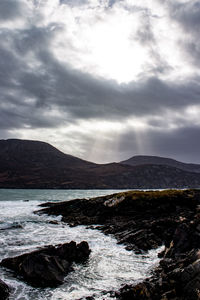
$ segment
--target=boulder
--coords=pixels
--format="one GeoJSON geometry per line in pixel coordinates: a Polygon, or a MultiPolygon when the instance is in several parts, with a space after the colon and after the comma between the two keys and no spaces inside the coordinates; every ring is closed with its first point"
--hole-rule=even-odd
{"type": "Polygon", "coordinates": [[[56,286],[63,283],[64,277],[72,270],[71,266],[73,262],[82,262],[88,258],[90,253],[90,250],[87,242],[84,241],[77,245],[74,241],[60,245],[54,246],[48,246],[42,249],[34,251],[30,253],[26,253],[22,255],[16,257],[3,259],[0,264],[2,266],[10,269],[16,272],[18,275],[23,276],[24,280],[34,286],[45,287],[51,287],[56,286]]]}

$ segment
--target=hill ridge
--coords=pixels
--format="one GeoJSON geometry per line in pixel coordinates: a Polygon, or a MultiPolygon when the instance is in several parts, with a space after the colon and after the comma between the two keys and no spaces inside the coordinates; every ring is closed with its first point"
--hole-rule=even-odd
{"type": "Polygon", "coordinates": [[[200,173],[200,164],[189,163],[185,163],[172,158],[162,157],[163,156],[147,155],[136,155],[126,160],[120,161],[121,164],[125,164],[133,166],[151,164],[162,165],[166,165],[174,167],[181,169],[185,171],[196,172],[200,173]]]}
{"type": "Polygon", "coordinates": [[[7,140],[0,140],[0,188],[46,188],[79,189],[146,189],[173,188],[200,187],[200,173],[180,169],[175,166],[152,164],[139,165],[133,166],[123,162],[119,163],[97,164],[83,160],[71,155],[65,154],[53,146],[47,143],[38,141],[13,139],[7,140]]]}

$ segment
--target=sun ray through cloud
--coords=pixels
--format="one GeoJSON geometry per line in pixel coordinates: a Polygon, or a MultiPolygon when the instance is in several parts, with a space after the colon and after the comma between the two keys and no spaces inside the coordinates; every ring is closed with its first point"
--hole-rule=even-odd
{"type": "MultiPolygon", "coordinates": [[[[128,152],[134,153],[147,148],[147,152],[157,147],[156,153],[164,151],[160,145],[167,141],[171,141],[174,136],[186,132],[189,141],[197,134],[199,126],[198,118],[200,87],[199,80],[200,76],[199,65],[199,22],[200,8],[197,1],[181,0],[143,0],[104,1],[96,0],[18,0],[2,0],[0,4],[0,83],[1,93],[0,114],[1,136],[31,138],[53,142],[65,151],[82,157],[104,162],[112,157],[116,161],[128,152]],[[124,149],[122,154],[120,145],[131,132],[135,141],[130,145],[131,149],[124,149]],[[95,155],[95,149],[109,148],[108,154],[95,155]],[[161,143],[154,142],[156,135],[161,143]],[[189,130],[195,134],[188,135],[189,130]]],[[[181,149],[177,141],[173,156],[178,158],[181,149]]],[[[191,160],[198,161],[198,150],[195,155],[192,150],[191,160]]]]}

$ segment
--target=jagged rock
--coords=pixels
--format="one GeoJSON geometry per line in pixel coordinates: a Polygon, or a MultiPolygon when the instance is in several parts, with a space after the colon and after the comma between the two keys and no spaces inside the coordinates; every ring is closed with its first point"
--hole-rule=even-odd
{"type": "MultiPolygon", "coordinates": [[[[196,207],[199,203],[199,199],[200,191],[194,190],[177,191],[173,190],[167,191],[143,192],[135,191],[125,192],[107,196],[94,198],[90,200],[86,199],[79,199],[57,203],[47,203],[45,208],[39,211],[39,213],[46,213],[52,215],[63,215],[62,221],[66,222],[72,226],[83,224],[88,225],[97,224],[101,225],[100,230],[107,234],[114,234],[119,243],[125,244],[128,249],[133,249],[137,251],[146,250],[159,247],[164,242],[168,248],[174,236],[177,226],[181,224],[193,214],[196,207]]],[[[183,245],[185,245],[183,240],[183,245]]]]}
{"type": "Polygon", "coordinates": [[[199,259],[194,262],[186,267],[182,269],[178,269],[174,270],[173,274],[176,280],[176,288],[178,293],[181,294],[182,292],[184,300],[185,299],[195,299],[193,300],[199,299],[200,295],[200,259],[199,259]]]}
{"type": "Polygon", "coordinates": [[[3,259],[0,264],[0,265],[15,271],[19,275],[23,276],[23,278],[33,286],[50,286],[50,287],[58,285],[62,283],[66,275],[72,270],[71,266],[72,262],[81,262],[88,258],[90,253],[89,247],[87,242],[81,242],[79,245],[72,241],[72,242],[61,245],[53,246],[48,246],[42,249],[38,250],[15,257],[3,259]]]}
{"type": "Polygon", "coordinates": [[[106,234],[112,234],[117,238],[118,242],[126,245],[126,249],[140,252],[155,248],[163,244],[165,245],[165,249],[160,256],[162,258],[159,265],[154,271],[152,277],[139,284],[126,286],[116,293],[116,298],[122,300],[146,299],[153,300],[166,300],[170,299],[177,300],[192,300],[200,299],[199,290],[200,292],[200,254],[199,250],[200,246],[200,215],[199,211],[200,199],[200,190],[169,190],[167,191],[151,191],[147,192],[131,191],[103,197],[99,197],[89,200],[83,199],[55,204],[48,205],[40,212],[44,213],[63,216],[63,221],[74,226],[81,224],[90,225],[102,225],[96,228],[102,231],[106,234]]]}
{"type": "Polygon", "coordinates": [[[5,300],[8,299],[9,295],[9,288],[7,284],[5,283],[0,279],[0,298],[1,300],[5,300]]]}
{"type": "Polygon", "coordinates": [[[136,285],[130,288],[131,287],[127,286],[123,287],[120,291],[120,294],[118,295],[118,299],[123,300],[146,300],[151,299],[151,295],[145,283],[140,283],[136,285]]]}

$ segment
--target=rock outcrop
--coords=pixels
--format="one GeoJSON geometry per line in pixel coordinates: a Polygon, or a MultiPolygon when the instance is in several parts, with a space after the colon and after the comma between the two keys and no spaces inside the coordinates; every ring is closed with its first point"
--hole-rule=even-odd
{"type": "Polygon", "coordinates": [[[1,300],[5,300],[8,299],[9,295],[9,288],[7,284],[0,279],[0,298],[1,300]]]}
{"type": "Polygon", "coordinates": [[[121,244],[125,244],[128,250],[144,251],[149,249],[156,248],[164,243],[168,247],[173,237],[173,235],[178,225],[184,223],[184,220],[189,219],[193,217],[200,198],[200,191],[196,190],[168,190],[164,191],[151,191],[147,192],[137,191],[132,191],[94,198],[90,200],[84,199],[78,199],[65,202],[55,203],[47,203],[42,205],[47,207],[37,212],[55,215],[62,215],[62,220],[73,226],[82,224],[87,225],[92,225],[97,224],[102,226],[97,227],[106,234],[113,234],[121,244]]]}
{"type": "Polygon", "coordinates": [[[169,246],[161,254],[162,258],[158,267],[154,271],[152,277],[135,286],[126,286],[116,293],[116,298],[122,300],[134,299],[165,300],[171,299],[190,300],[195,300],[200,299],[200,253],[199,249],[200,245],[200,239],[199,230],[200,218],[199,213],[194,216],[194,220],[186,220],[176,228],[172,241],[169,246]]]}
{"type": "Polygon", "coordinates": [[[154,191],[145,192],[133,191],[102,197],[95,198],[90,200],[82,199],[66,202],[56,204],[52,203],[45,204],[47,207],[39,212],[58,215],[63,215],[63,220],[73,226],[81,224],[93,225],[107,234],[113,234],[117,239],[119,243],[125,244],[127,249],[139,252],[155,248],[163,244],[165,245],[165,250],[160,254],[161,260],[159,265],[154,271],[151,277],[140,283],[134,286],[125,286],[118,292],[116,292],[115,297],[121,300],[138,299],[161,300],[175,299],[190,300],[200,299],[200,205],[200,190],[170,190],[166,191],[154,191]]]}
{"type": "Polygon", "coordinates": [[[26,253],[16,257],[8,258],[2,260],[0,264],[2,266],[12,270],[18,275],[23,276],[24,280],[34,286],[45,287],[51,287],[56,286],[63,283],[64,277],[72,270],[72,266],[71,266],[73,262],[83,262],[89,257],[90,251],[88,243],[84,241],[77,245],[74,241],[60,245],[54,246],[48,246],[42,249],[34,251],[30,253],[26,253]]]}

